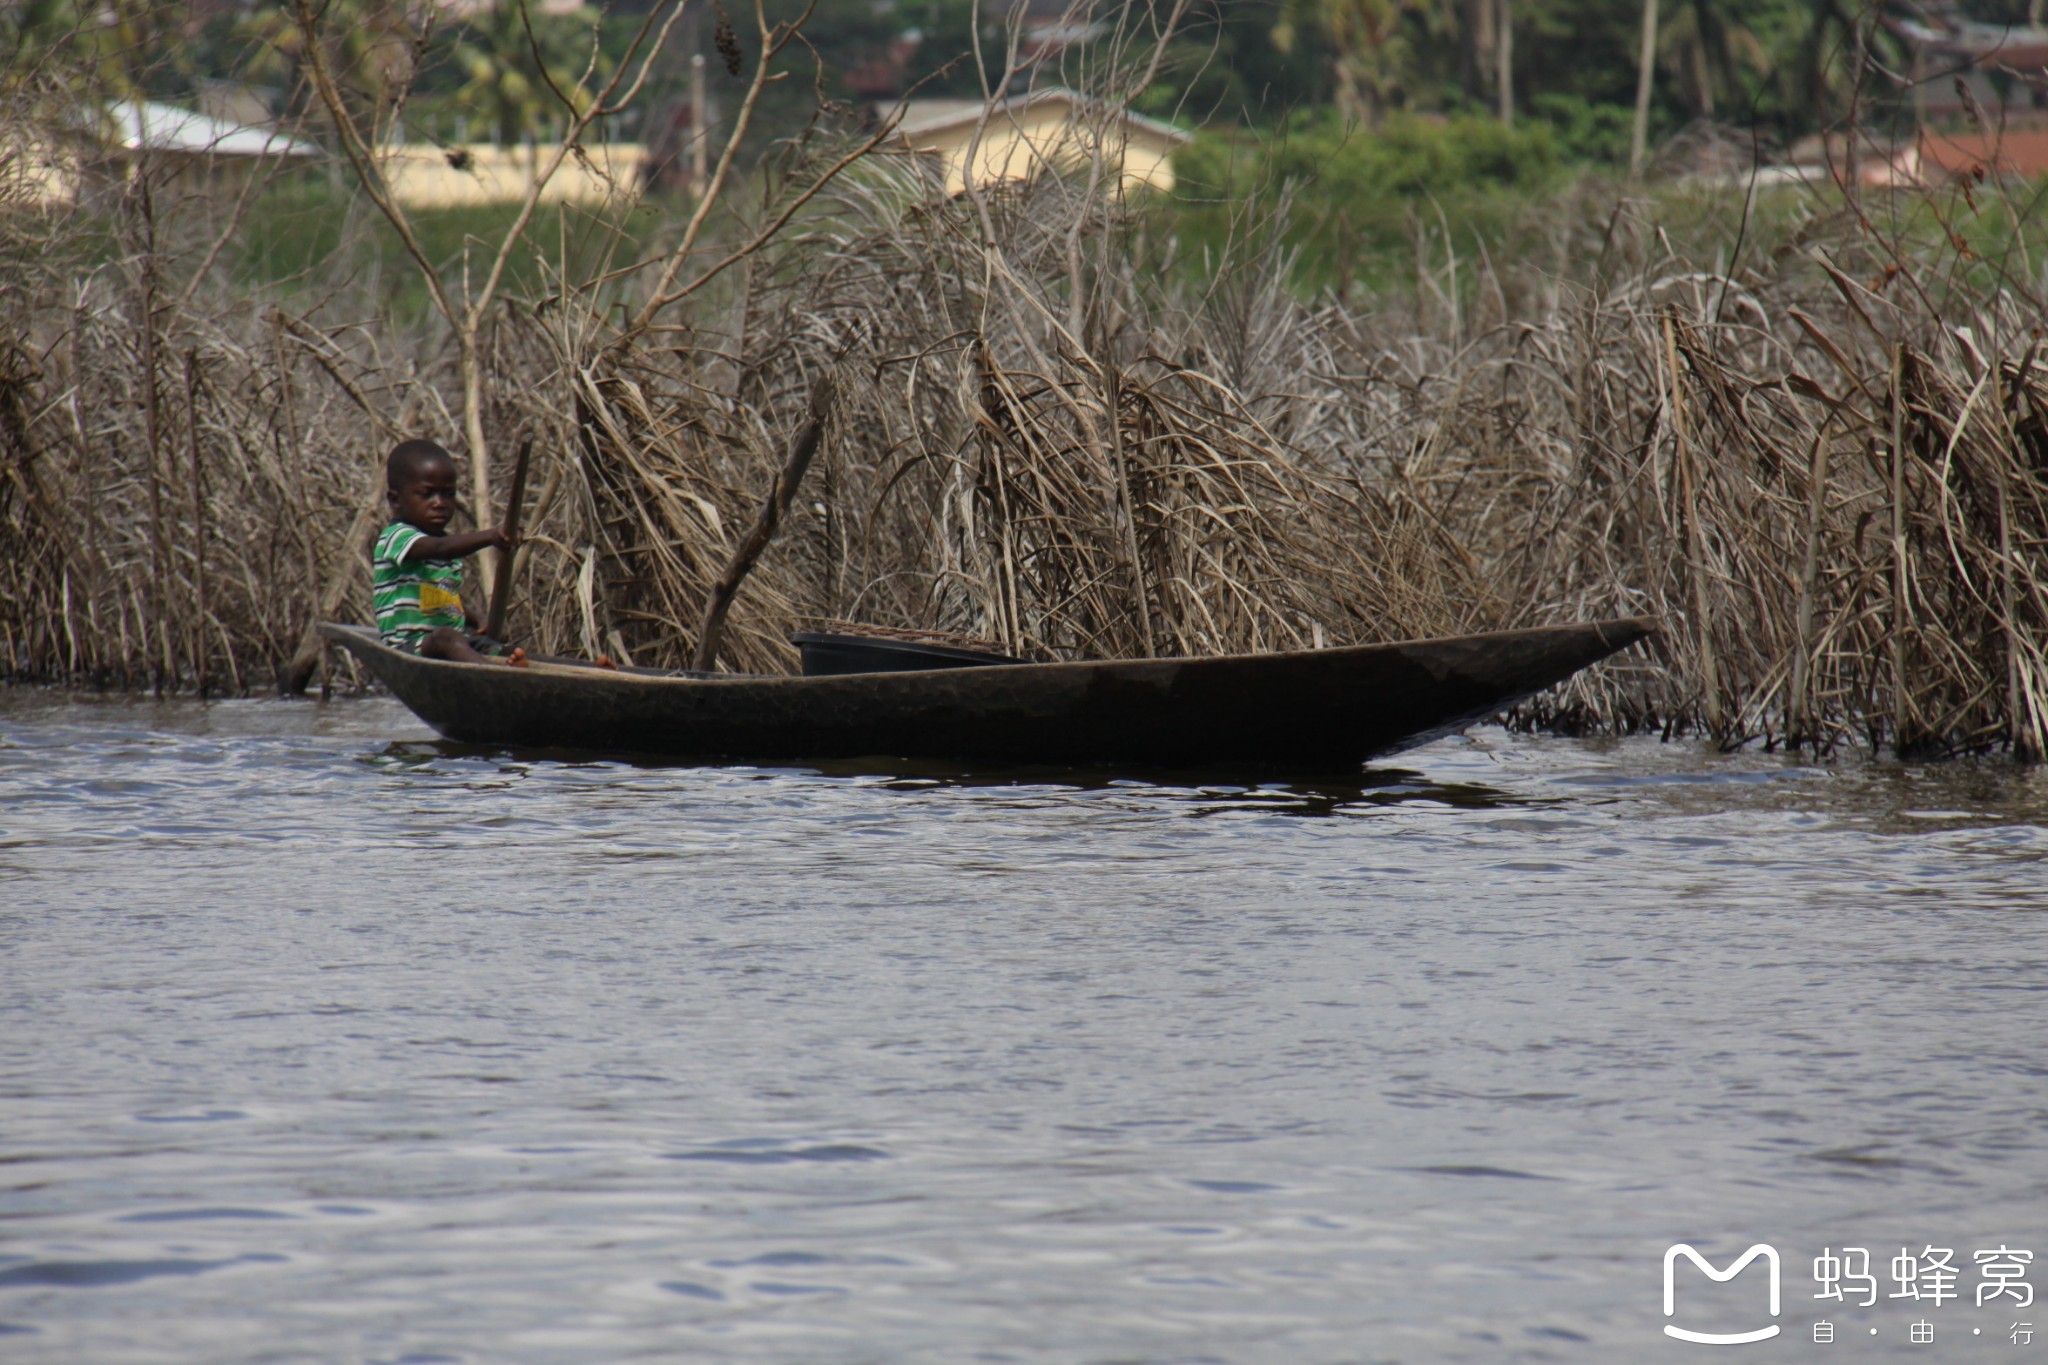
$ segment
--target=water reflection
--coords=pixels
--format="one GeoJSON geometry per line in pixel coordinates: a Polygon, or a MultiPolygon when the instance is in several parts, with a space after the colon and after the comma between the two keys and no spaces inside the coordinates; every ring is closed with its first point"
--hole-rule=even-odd
{"type": "Polygon", "coordinates": [[[821,779],[898,792],[1013,790],[1035,801],[1048,792],[1081,794],[1138,791],[1196,817],[1236,811],[1303,817],[1361,816],[1390,806],[1427,805],[1469,810],[1538,808],[1570,801],[1570,796],[1522,793],[1474,781],[1437,781],[1412,768],[1368,766],[1355,775],[1278,778],[1227,767],[1192,768],[983,765],[882,756],[763,767],[629,757],[603,757],[572,750],[512,749],[439,741],[393,743],[358,760],[373,769],[430,776],[520,778],[538,769],[632,773],[717,772],[721,777],[768,782],[821,779]]]}

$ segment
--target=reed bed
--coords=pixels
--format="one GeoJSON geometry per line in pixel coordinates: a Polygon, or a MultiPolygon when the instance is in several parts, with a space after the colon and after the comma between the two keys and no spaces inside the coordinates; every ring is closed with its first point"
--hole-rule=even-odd
{"type": "MultiPolygon", "coordinates": [[[[959,631],[1034,657],[1128,657],[1305,648],[1623,614],[1659,617],[1659,639],[1518,710],[1517,723],[1588,732],[1700,732],[1720,742],[2041,754],[2048,678],[2048,365],[2041,356],[2042,264],[2023,196],[2006,205],[1994,185],[1872,205],[1838,197],[1672,240],[1684,206],[1590,183],[1549,208],[1548,247],[1508,263],[1473,258],[1418,228],[1416,286],[1396,298],[1297,297],[1277,228],[1252,232],[1200,268],[1174,258],[1169,219],[1115,207],[1080,175],[947,200],[881,162],[820,197],[709,288],[641,330],[622,328],[636,280],[572,281],[494,312],[487,330],[488,428],[500,451],[531,435],[537,452],[513,630],[531,647],[680,667],[695,649],[706,596],[816,406],[825,436],[777,538],[741,591],[717,658],[735,671],[789,668],[788,631],[815,617],[959,631]],[[1957,227],[1998,217],[2014,225],[1989,261],[1957,227]]],[[[115,255],[93,268],[12,242],[0,358],[0,670],[15,678],[222,692],[303,683],[320,660],[306,633],[316,619],[366,619],[368,542],[381,520],[381,452],[403,433],[460,442],[451,346],[430,324],[394,335],[357,289],[255,299],[131,203],[115,255]]]]}

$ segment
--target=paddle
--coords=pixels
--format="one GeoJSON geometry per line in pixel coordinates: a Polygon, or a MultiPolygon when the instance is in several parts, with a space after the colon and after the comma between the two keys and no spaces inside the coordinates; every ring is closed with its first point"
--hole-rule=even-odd
{"type": "Polygon", "coordinates": [[[533,439],[529,434],[523,440],[516,458],[508,507],[501,525],[515,542],[515,547],[500,551],[483,634],[493,640],[499,639],[509,605],[516,554],[516,547],[533,439]]]}
{"type": "Polygon", "coordinates": [[[828,373],[818,379],[811,394],[810,417],[789,450],[788,456],[755,520],[708,593],[698,632],[699,641],[690,667],[694,671],[711,671],[715,665],[727,614],[742,583],[773,536],[819,446],[834,390],[834,381],[828,373]]]}

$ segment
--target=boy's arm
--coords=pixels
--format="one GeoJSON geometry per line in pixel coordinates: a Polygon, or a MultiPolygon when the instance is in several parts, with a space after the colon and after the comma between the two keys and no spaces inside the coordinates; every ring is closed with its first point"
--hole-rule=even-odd
{"type": "Polygon", "coordinates": [[[420,535],[411,542],[400,562],[408,562],[419,559],[464,557],[486,548],[511,549],[517,540],[501,528],[486,529],[441,536],[420,535]]]}

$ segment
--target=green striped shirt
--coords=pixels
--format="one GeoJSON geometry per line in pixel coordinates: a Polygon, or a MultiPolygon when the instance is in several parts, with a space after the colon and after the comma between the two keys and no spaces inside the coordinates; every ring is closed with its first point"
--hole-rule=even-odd
{"type": "Polygon", "coordinates": [[[461,631],[466,622],[461,601],[462,560],[455,557],[406,560],[406,553],[426,532],[401,520],[388,525],[379,536],[373,551],[373,609],[381,638],[385,644],[412,651],[428,633],[445,625],[461,631]]]}

